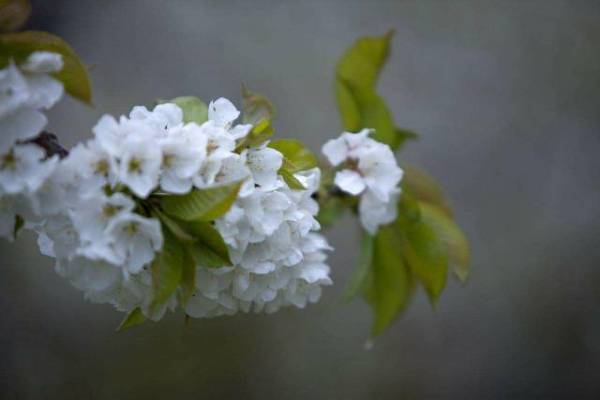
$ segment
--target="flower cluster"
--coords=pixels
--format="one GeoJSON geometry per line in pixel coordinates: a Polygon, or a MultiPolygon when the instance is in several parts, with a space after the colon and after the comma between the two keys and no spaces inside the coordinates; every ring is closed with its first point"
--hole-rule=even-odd
{"type": "Polygon", "coordinates": [[[365,129],[357,133],[343,133],[340,137],[330,140],[324,144],[322,151],[333,167],[342,166],[341,170],[336,173],[334,180],[335,185],[345,192],[355,196],[360,196],[359,209],[360,220],[362,225],[370,234],[374,234],[380,226],[391,222],[397,217],[397,201],[400,194],[399,184],[402,178],[403,170],[398,166],[394,155],[389,146],[369,138],[370,130],[365,129]]]}
{"type": "Polygon", "coordinates": [[[331,284],[325,251],[330,249],[324,237],[314,232],[320,228],[314,217],[318,211],[318,204],[310,197],[319,187],[320,171],[315,169],[296,174],[297,178],[307,189],[292,191],[277,173],[282,161],[281,156],[276,150],[263,147],[249,151],[243,155],[252,174],[250,179],[254,182],[237,200],[232,208],[227,214],[216,221],[216,226],[227,244],[234,266],[217,269],[200,269],[197,278],[197,291],[189,302],[186,311],[190,316],[198,317],[234,314],[239,311],[274,312],[283,306],[292,305],[302,308],[309,302],[317,302],[321,293],[321,286],[331,284]]]}
{"type": "Polygon", "coordinates": [[[279,173],[285,157],[266,142],[248,147],[240,145],[254,126],[234,123],[241,114],[229,100],[222,98],[209,104],[207,120],[203,123],[185,122],[182,109],[174,103],[161,104],[150,110],[141,106],[133,108],[129,114],[117,119],[104,115],[93,128],[94,138],[76,146],[63,158],[51,156],[34,141],[46,124],[46,118],[41,111],[52,106],[63,95],[63,85],[48,74],[62,69],[61,55],[37,51],[20,66],[11,63],[0,72],[0,128],[0,235],[11,238],[22,224],[38,232],[39,251],[56,259],[56,270],[93,302],[109,303],[125,313],[139,308],[146,317],[159,320],[167,309],[175,309],[179,304],[190,317],[207,317],[253,311],[273,312],[286,305],[301,307],[320,298],[321,286],[331,284],[325,251],[330,248],[324,238],[316,232],[321,228],[315,218],[319,206],[311,196],[319,187],[320,171],[316,168],[295,173],[294,178],[306,189],[293,191],[279,173]],[[151,265],[163,248],[166,227],[161,219],[160,197],[180,195],[240,182],[241,186],[236,199],[228,212],[213,222],[227,248],[232,265],[215,268],[195,265],[195,290],[186,302],[176,290],[161,304],[155,304],[155,285],[151,265]]]}
{"type": "Polygon", "coordinates": [[[44,149],[28,141],[38,135],[46,125],[47,120],[43,112],[53,106],[61,97],[64,90],[62,84],[49,74],[61,70],[63,65],[62,57],[58,54],[46,52],[33,52],[22,64],[16,65],[12,60],[5,69],[0,70],[0,236],[12,240],[16,232],[22,224],[24,217],[28,220],[40,219],[44,214],[45,205],[40,202],[45,183],[57,168],[58,156],[48,157],[44,149]]]}

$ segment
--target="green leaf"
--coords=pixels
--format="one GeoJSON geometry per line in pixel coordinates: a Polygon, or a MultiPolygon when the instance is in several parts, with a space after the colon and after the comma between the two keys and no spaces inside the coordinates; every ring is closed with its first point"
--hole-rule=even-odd
{"type": "Polygon", "coordinates": [[[24,62],[29,55],[35,51],[47,51],[61,54],[63,57],[64,66],[62,70],[52,75],[64,84],[65,91],[72,96],[86,103],[91,103],[91,86],[86,67],[82,63],[77,55],[71,47],[64,41],[58,37],[45,32],[33,31],[24,31],[26,32],[12,33],[0,35],[0,68],[6,67],[12,58],[18,63],[24,62]]]}
{"type": "Polygon", "coordinates": [[[294,176],[295,173],[313,168],[318,165],[318,161],[314,154],[303,145],[300,141],[292,139],[278,139],[270,142],[268,146],[282,153],[284,157],[282,165],[278,172],[282,177],[291,189],[298,190],[304,190],[305,188],[303,184],[294,176]]]}
{"type": "Polygon", "coordinates": [[[272,120],[275,113],[275,110],[272,104],[267,98],[260,94],[249,91],[245,85],[242,85],[243,122],[249,124],[256,124],[263,120],[272,120]]]}
{"type": "Polygon", "coordinates": [[[340,59],[336,67],[336,78],[335,89],[338,106],[344,129],[351,132],[357,132],[364,128],[371,128],[375,130],[373,138],[388,145],[394,149],[398,148],[405,140],[413,136],[412,132],[395,127],[394,119],[385,102],[376,91],[376,86],[379,75],[388,58],[390,45],[393,32],[391,31],[380,37],[369,37],[359,38],[346,52],[340,59]]]}
{"type": "Polygon", "coordinates": [[[184,308],[191,296],[195,293],[196,289],[196,264],[192,254],[188,247],[184,252],[184,261],[183,265],[181,281],[180,285],[181,289],[181,295],[179,299],[182,304],[183,304],[184,308]]]}
{"type": "Polygon", "coordinates": [[[446,284],[448,263],[446,247],[438,237],[435,230],[423,218],[421,213],[421,220],[416,223],[406,224],[400,222],[397,226],[406,237],[402,250],[404,258],[414,276],[422,283],[432,303],[436,304],[438,299],[446,284]]]}
{"type": "Polygon", "coordinates": [[[470,250],[468,241],[458,225],[441,209],[433,205],[426,203],[420,203],[420,209],[422,221],[436,233],[438,240],[445,245],[449,262],[454,274],[464,283],[469,275],[470,255],[470,250]]]}
{"type": "Polygon", "coordinates": [[[442,210],[448,217],[452,217],[452,210],[445,198],[441,188],[434,178],[422,170],[411,166],[403,166],[404,174],[402,181],[403,188],[418,200],[435,206],[442,210]]]}
{"type": "Polygon", "coordinates": [[[236,199],[241,186],[241,182],[236,182],[231,184],[203,189],[195,189],[184,195],[165,196],[160,199],[161,206],[166,213],[173,216],[186,221],[211,221],[221,216],[227,212],[236,199]]]}
{"type": "Polygon", "coordinates": [[[374,239],[373,252],[373,260],[369,276],[363,294],[372,307],[375,315],[371,334],[375,336],[381,333],[393,322],[408,303],[412,289],[412,280],[410,272],[406,266],[399,248],[400,239],[392,225],[388,225],[379,229],[374,239]]]}
{"type": "Polygon", "coordinates": [[[374,240],[373,237],[365,233],[362,238],[361,245],[361,250],[357,265],[356,266],[344,291],[344,297],[346,300],[350,300],[356,296],[361,290],[363,288],[368,276],[369,270],[373,261],[373,244],[374,240]]]}
{"type": "Polygon", "coordinates": [[[240,153],[243,149],[252,147],[256,147],[260,145],[269,139],[273,135],[274,131],[268,119],[263,119],[253,126],[251,130],[239,143],[236,148],[236,152],[240,153]]]}
{"type": "Polygon", "coordinates": [[[336,69],[337,75],[343,79],[360,85],[366,87],[372,87],[375,85],[380,72],[388,58],[390,42],[394,33],[393,31],[389,31],[381,37],[364,37],[357,39],[354,43],[339,60],[336,69]]]}
{"type": "Polygon", "coordinates": [[[25,24],[31,12],[31,7],[28,0],[0,0],[0,32],[6,32],[15,31],[25,24]]]}
{"type": "Polygon", "coordinates": [[[130,328],[141,324],[146,321],[146,318],[141,311],[140,307],[137,307],[127,314],[127,315],[122,321],[118,327],[116,331],[120,332],[130,328]]]}
{"type": "Polygon", "coordinates": [[[289,170],[283,167],[277,172],[282,176],[282,177],[288,186],[293,190],[305,190],[306,188],[289,170]]]}
{"type": "Polygon", "coordinates": [[[329,196],[324,200],[319,199],[319,210],[318,214],[316,218],[321,226],[325,228],[332,225],[343,213],[345,209],[344,203],[342,201],[339,196],[329,196]]]}
{"type": "MultiPolygon", "coordinates": [[[[357,107],[359,112],[360,126],[366,128],[372,128],[375,132],[370,136],[374,139],[388,145],[393,149],[398,148],[403,138],[397,132],[393,118],[383,99],[376,93],[374,89],[342,81],[341,84],[345,86],[347,91],[351,96],[357,107]]],[[[361,130],[359,128],[353,131],[361,130]]],[[[350,128],[344,127],[348,130],[350,128]]]]}
{"type": "Polygon", "coordinates": [[[20,215],[16,215],[13,229],[13,239],[16,239],[18,234],[25,224],[25,220],[20,215]]]}
{"type": "Polygon", "coordinates": [[[284,166],[289,172],[294,173],[316,167],[318,165],[318,161],[314,154],[303,145],[300,141],[292,139],[278,139],[270,142],[269,146],[283,154],[284,158],[284,166]]]}
{"type": "Polygon", "coordinates": [[[162,250],[156,257],[151,268],[154,297],[152,307],[162,304],[173,294],[179,285],[182,279],[184,264],[186,261],[186,247],[179,241],[168,230],[163,230],[164,242],[162,250]]]}
{"type": "Polygon", "coordinates": [[[217,268],[232,265],[229,255],[228,248],[219,232],[209,223],[200,221],[191,221],[184,224],[185,229],[196,239],[195,243],[191,244],[189,248],[197,264],[203,267],[210,268],[217,268]]]}
{"type": "Polygon", "coordinates": [[[200,125],[208,120],[208,109],[206,104],[200,99],[196,97],[192,96],[181,96],[168,101],[169,103],[173,103],[177,105],[182,109],[183,113],[183,119],[185,123],[189,123],[193,122],[200,125]]]}

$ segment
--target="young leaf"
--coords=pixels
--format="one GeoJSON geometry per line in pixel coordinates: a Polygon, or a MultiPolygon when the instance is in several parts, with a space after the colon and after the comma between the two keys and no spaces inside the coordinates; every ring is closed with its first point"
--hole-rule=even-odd
{"type": "Polygon", "coordinates": [[[191,244],[189,248],[196,262],[201,266],[208,268],[217,268],[232,265],[229,255],[228,248],[220,234],[210,223],[199,221],[191,221],[184,224],[185,229],[196,239],[195,243],[191,244]]]}
{"type": "Polygon", "coordinates": [[[400,239],[392,226],[388,225],[379,229],[374,239],[373,259],[368,281],[364,293],[365,297],[372,307],[375,315],[372,331],[373,336],[380,334],[392,323],[408,303],[412,286],[411,275],[403,260],[398,244],[400,239]]]}
{"type": "Polygon", "coordinates": [[[173,99],[167,102],[173,103],[177,105],[182,109],[183,113],[183,119],[185,123],[193,122],[200,125],[208,120],[208,109],[206,104],[200,99],[196,97],[192,96],[182,96],[173,99]]]}
{"type": "Polygon", "coordinates": [[[421,214],[421,221],[411,224],[404,224],[399,221],[397,227],[406,237],[402,250],[404,258],[411,271],[419,280],[423,285],[432,303],[436,303],[446,284],[448,263],[447,257],[446,248],[432,227],[428,225],[427,221],[424,221],[421,214]]]}
{"type": "Polygon", "coordinates": [[[0,32],[10,32],[18,29],[25,23],[29,16],[31,11],[31,7],[28,0],[0,0],[0,32]]]}
{"type": "Polygon", "coordinates": [[[403,166],[404,174],[402,181],[403,187],[413,196],[418,200],[432,205],[443,211],[448,217],[452,218],[452,210],[444,196],[441,188],[434,178],[424,171],[411,166],[403,166]]]}
{"type": "Polygon", "coordinates": [[[358,39],[346,52],[340,59],[336,67],[336,78],[335,89],[337,101],[344,129],[351,132],[356,132],[364,128],[374,128],[375,132],[372,137],[377,140],[387,144],[394,149],[398,148],[404,140],[412,136],[407,131],[395,127],[392,115],[384,101],[376,92],[376,85],[378,77],[388,57],[390,44],[393,33],[391,31],[380,37],[366,37],[358,39]]]}
{"type": "Polygon", "coordinates": [[[142,324],[146,319],[141,310],[140,307],[137,307],[130,312],[129,312],[119,325],[117,329],[118,332],[123,331],[132,327],[142,324]]]}
{"type": "Polygon", "coordinates": [[[91,86],[86,67],[81,62],[79,58],[72,48],[64,41],[58,37],[45,32],[33,31],[24,31],[26,32],[12,33],[0,35],[0,68],[6,67],[12,58],[17,63],[22,63],[33,51],[47,51],[62,54],[64,65],[62,70],[52,75],[64,84],[65,91],[72,96],[86,103],[91,103],[91,86]]]}
{"type": "Polygon", "coordinates": [[[344,291],[344,297],[346,300],[350,300],[356,296],[364,286],[373,260],[373,244],[374,240],[373,237],[365,233],[362,238],[361,245],[361,250],[357,265],[356,266],[344,291]]]}
{"type": "Polygon", "coordinates": [[[422,221],[434,230],[438,238],[446,247],[449,263],[452,268],[454,274],[464,283],[469,275],[470,253],[469,244],[467,239],[457,224],[451,219],[447,215],[443,210],[427,203],[420,203],[420,209],[422,221]]]}
{"type": "Polygon", "coordinates": [[[195,293],[196,289],[196,264],[194,259],[191,253],[187,247],[184,252],[184,261],[182,271],[181,284],[180,282],[181,292],[180,301],[184,306],[191,296],[195,293]]]}
{"type": "Polygon", "coordinates": [[[314,154],[303,145],[300,141],[292,139],[278,139],[270,142],[268,146],[283,154],[284,158],[284,165],[289,172],[294,173],[316,167],[318,163],[317,159],[314,154]]]}
{"type": "Polygon", "coordinates": [[[284,167],[286,166],[282,166],[278,172],[282,177],[288,186],[293,190],[303,190],[307,188],[289,171],[289,170],[284,167]]]}
{"type": "Polygon", "coordinates": [[[262,95],[249,91],[245,85],[242,85],[243,122],[245,123],[254,125],[258,123],[262,120],[272,120],[275,113],[275,109],[269,100],[262,95]]]}
{"type": "Polygon", "coordinates": [[[219,217],[227,212],[235,200],[241,186],[241,182],[236,182],[231,184],[203,189],[195,189],[184,195],[177,195],[162,197],[160,201],[163,209],[166,213],[173,216],[186,221],[192,221],[196,220],[203,221],[211,221],[219,217]]]}
{"type": "Polygon", "coordinates": [[[184,264],[187,260],[185,255],[186,251],[185,246],[180,242],[168,230],[163,230],[164,242],[162,251],[156,257],[151,268],[152,278],[152,282],[154,293],[153,306],[159,305],[168,300],[178,287],[182,279],[184,264]]]}
{"type": "Polygon", "coordinates": [[[13,234],[12,239],[16,239],[18,234],[25,224],[25,222],[24,218],[19,215],[16,215],[15,218],[13,229],[13,234]]]}
{"type": "Polygon", "coordinates": [[[268,119],[264,119],[255,124],[251,130],[239,143],[236,148],[236,152],[240,153],[245,148],[255,147],[260,145],[266,141],[273,135],[274,131],[268,119]]]}
{"type": "Polygon", "coordinates": [[[404,138],[398,134],[392,115],[382,98],[372,88],[355,85],[350,82],[342,82],[359,110],[360,126],[374,129],[374,133],[370,136],[374,139],[388,145],[393,149],[398,148],[404,138]]]}

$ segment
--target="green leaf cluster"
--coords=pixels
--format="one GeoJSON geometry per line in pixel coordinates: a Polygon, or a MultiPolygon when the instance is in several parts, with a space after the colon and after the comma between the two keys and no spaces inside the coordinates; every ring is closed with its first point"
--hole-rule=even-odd
{"type": "MultiPolygon", "coordinates": [[[[371,331],[372,336],[380,334],[405,310],[417,286],[422,286],[435,307],[446,284],[449,269],[464,283],[469,273],[470,252],[467,239],[453,219],[452,212],[437,182],[430,176],[417,168],[405,167],[397,218],[394,222],[380,228],[373,237],[365,233],[362,239],[361,254],[357,265],[346,287],[345,297],[349,299],[361,293],[374,311],[374,320],[371,331]]],[[[377,79],[388,57],[392,31],[382,36],[359,38],[340,59],[336,68],[335,90],[344,129],[353,133],[367,127],[375,130],[372,138],[388,145],[393,149],[399,149],[406,139],[417,137],[413,131],[396,127],[388,107],[376,90],[377,79]]],[[[345,207],[354,205],[343,202],[343,197],[327,192],[320,204],[324,206],[319,218],[332,219],[345,207]]]]}
{"type": "Polygon", "coordinates": [[[66,92],[72,96],[86,103],[91,103],[92,96],[91,85],[87,70],[75,52],[65,41],[54,35],[45,32],[33,31],[24,31],[24,32],[0,34],[0,68],[4,68],[12,59],[17,63],[23,63],[29,55],[35,51],[47,51],[62,54],[64,65],[61,71],[53,74],[55,78],[63,83],[66,92]]]}
{"type": "Polygon", "coordinates": [[[376,91],[377,79],[389,55],[393,30],[380,37],[366,37],[360,38],[346,51],[337,64],[336,69],[335,92],[344,129],[350,132],[357,132],[364,128],[374,129],[373,138],[388,145],[393,149],[399,148],[406,139],[416,137],[415,133],[409,130],[396,127],[391,112],[383,99],[376,91]]]}
{"type": "MultiPolygon", "coordinates": [[[[156,256],[151,266],[153,300],[148,310],[151,314],[161,307],[175,294],[183,306],[195,292],[196,274],[197,267],[210,268],[218,268],[232,265],[227,246],[222,237],[213,225],[213,221],[226,213],[234,202],[242,182],[236,182],[231,184],[207,189],[194,189],[185,195],[171,195],[155,194],[143,202],[150,215],[160,220],[164,240],[162,249],[156,256]]],[[[141,310],[136,309],[122,322],[119,331],[142,323],[145,319],[141,310]]]]}
{"type": "Polygon", "coordinates": [[[290,188],[297,190],[301,190],[305,189],[304,185],[294,176],[295,173],[313,168],[318,165],[318,161],[315,155],[300,142],[300,141],[292,139],[278,139],[270,142],[268,146],[283,154],[283,162],[281,167],[278,171],[290,188]]]}

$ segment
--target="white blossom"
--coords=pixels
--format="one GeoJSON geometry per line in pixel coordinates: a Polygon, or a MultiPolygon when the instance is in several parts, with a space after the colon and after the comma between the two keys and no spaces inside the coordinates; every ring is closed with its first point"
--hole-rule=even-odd
{"type": "Polygon", "coordinates": [[[374,234],[379,226],[392,222],[397,216],[396,206],[400,191],[399,184],[402,178],[403,172],[398,166],[393,153],[389,147],[368,137],[371,131],[366,129],[356,134],[345,132],[339,138],[330,140],[324,145],[322,151],[332,165],[337,166],[342,165],[342,169],[337,172],[334,179],[334,184],[342,190],[354,196],[360,196],[359,206],[360,222],[369,233],[374,234]]]}
{"type": "Polygon", "coordinates": [[[17,141],[29,139],[38,135],[46,124],[47,119],[41,110],[50,108],[60,99],[64,91],[62,84],[48,74],[59,71],[62,67],[62,59],[60,55],[47,52],[33,52],[21,67],[17,66],[12,60],[4,69],[0,70],[0,133],[0,153],[6,153],[17,141]]]}

